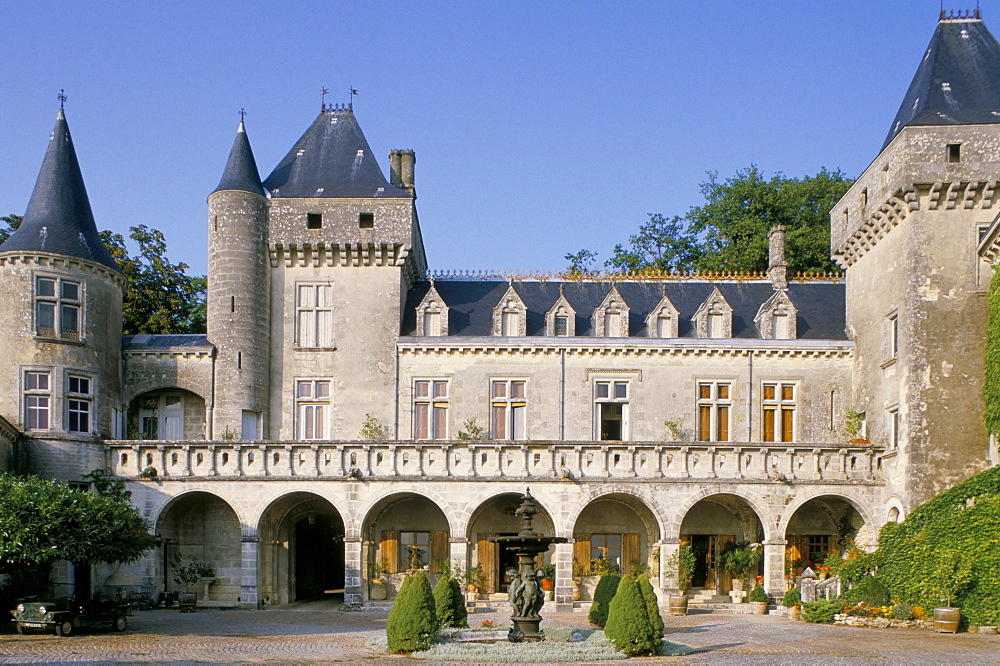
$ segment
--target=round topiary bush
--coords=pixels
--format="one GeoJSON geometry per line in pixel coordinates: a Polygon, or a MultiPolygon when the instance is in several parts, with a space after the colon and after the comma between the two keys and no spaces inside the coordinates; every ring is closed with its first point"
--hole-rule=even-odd
{"type": "Polygon", "coordinates": [[[438,629],[434,595],[424,573],[417,572],[406,577],[389,614],[386,627],[388,650],[392,653],[407,653],[427,649],[432,644],[438,629]]]}
{"type": "Polygon", "coordinates": [[[467,611],[461,589],[457,581],[447,575],[441,575],[434,589],[434,595],[436,614],[438,622],[441,627],[467,627],[467,611]]]}
{"type": "Polygon", "coordinates": [[[637,583],[646,605],[650,622],[655,635],[662,638],[665,627],[662,617],[660,613],[659,604],[654,590],[646,574],[640,574],[637,578],[637,583]]]}
{"type": "Polygon", "coordinates": [[[616,594],[621,578],[618,574],[605,574],[600,579],[595,589],[594,596],[588,617],[589,621],[597,627],[604,628],[608,618],[608,612],[609,604],[616,594]]]}
{"type": "Polygon", "coordinates": [[[604,634],[616,649],[630,656],[642,656],[659,654],[662,641],[662,632],[658,635],[650,619],[650,613],[639,586],[630,575],[621,579],[614,597],[609,605],[609,611],[604,634]]]}
{"type": "Polygon", "coordinates": [[[787,608],[801,605],[801,594],[799,588],[793,588],[786,591],[782,599],[782,605],[787,608]]]}

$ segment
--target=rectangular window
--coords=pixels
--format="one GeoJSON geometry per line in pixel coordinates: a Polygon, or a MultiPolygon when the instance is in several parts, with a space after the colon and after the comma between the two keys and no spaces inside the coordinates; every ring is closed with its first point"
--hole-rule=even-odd
{"type": "Polygon", "coordinates": [[[330,411],[331,384],[330,380],[297,380],[296,385],[296,396],[299,439],[306,440],[317,440],[328,439],[328,419],[330,411]]]}
{"type": "Polygon", "coordinates": [[[501,336],[516,336],[519,332],[518,319],[519,321],[519,313],[516,311],[506,311],[506,310],[501,313],[501,336]]]}
{"type": "Polygon", "coordinates": [[[332,298],[333,293],[331,284],[299,284],[297,288],[297,303],[296,310],[298,346],[302,348],[330,348],[334,346],[333,333],[332,298]]]}
{"type": "Polygon", "coordinates": [[[400,551],[399,556],[399,562],[405,563],[406,570],[426,569],[430,566],[431,546],[430,532],[422,531],[400,531],[399,536],[400,551]]]}
{"type": "Polygon", "coordinates": [[[662,315],[657,318],[657,337],[662,338],[670,338],[672,333],[671,322],[671,316],[662,315]]]}
{"type": "Polygon", "coordinates": [[[899,331],[898,312],[892,312],[887,318],[887,330],[889,353],[889,360],[894,359],[898,356],[899,336],[899,331]]]}
{"type": "Polygon", "coordinates": [[[322,229],[322,214],[318,213],[307,213],[307,229],[322,229]]]}
{"type": "Polygon", "coordinates": [[[51,396],[50,372],[27,371],[24,376],[24,395],[25,415],[24,420],[26,429],[47,430],[51,428],[50,416],[51,396]]]}
{"type": "Polygon", "coordinates": [[[708,324],[707,329],[709,338],[720,338],[725,337],[724,326],[724,315],[721,313],[708,313],[708,324]]]}
{"type": "Polygon", "coordinates": [[[370,229],[374,228],[374,213],[359,213],[359,229],[370,229]]]}
{"type": "Polygon", "coordinates": [[[762,401],[762,442],[794,442],[794,428],[796,404],[796,385],[791,383],[764,383],[762,401]]]}
{"type": "Polygon", "coordinates": [[[67,402],[68,432],[89,433],[91,429],[91,411],[92,403],[91,380],[85,377],[70,375],[68,379],[67,402]]]}
{"type": "Polygon", "coordinates": [[[947,163],[959,163],[961,160],[961,144],[957,143],[947,144],[947,163]]]}
{"type": "Polygon", "coordinates": [[[526,440],[525,415],[526,411],[525,382],[518,380],[494,380],[492,384],[491,394],[492,428],[492,439],[499,440],[526,440]]]}
{"type": "Polygon", "coordinates": [[[622,534],[591,534],[591,559],[607,559],[622,567],[622,534]]]}
{"type": "Polygon", "coordinates": [[[898,445],[899,441],[900,425],[900,419],[898,405],[889,409],[889,445],[891,449],[895,449],[898,445]]]}
{"type": "Polygon", "coordinates": [[[556,315],[553,320],[554,328],[554,336],[568,336],[568,317],[564,315],[556,315]]]}
{"type": "Polygon", "coordinates": [[[629,392],[629,381],[596,381],[595,386],[595,418],[597,429],[597,438],[602,441],[623,441],[627,439],[628,400],[629,392]]]}
{"type": "Polygon", "coordinates": [[[414,439],[421,440],[439,440],[447,438],[448,390],[448,382],[444,380],[419,380],[414,383],[414,439]]]}
{"type": "Polygon", "coordinates": [[[732,405],[730,394],[730,382],[699,382],[698,387],[697,399],[698,421],[698,441],[712,441],[725,442],[730,441],[730,412],[732,405]]]}
{"type": "Polygon", "coordinates": [[[36,334],[40,336],[79,340],[81,336],[81,283],[53,277],[37,277],[35,298],[36,334]]]}

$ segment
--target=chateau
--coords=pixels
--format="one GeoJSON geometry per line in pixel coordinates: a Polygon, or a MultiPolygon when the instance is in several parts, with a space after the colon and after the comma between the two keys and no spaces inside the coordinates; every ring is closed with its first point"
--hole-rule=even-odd
{"type": "Polygon", "coordinates": [[[770,268],[762,275],[572,276],[438,275],[428,270],[417,212],[414,151],[393,150],[385,177],[351,108],[326,107],[269,176],[261,178],[242,122],[218,185],[208,198],[208,247],[208,335],[121,335],[123,276],[100,242],[65,116],[60,110],[22,226],[0,247],[0,463],[75,482],[96,467],[124,479],[163,544],[133,565],[58,568],[58,588],[63,594],[97,589],[154,595],[174,588],[168,562],[177,553],[196,556],[216,572],[203,605],[254,607],[342,593],[349,608],[371,603],[369,582],[381,573],[393,584],[412,561],[434,573],[446,562],[482,568],[485,596],[504,592],[511,558],[487,538],[519,530],[513,510],[527,486],[542,509],[535,526],[568,540],[545,555],[556,568],[556,603],[571,604],[573,576],[586,574],[592,558],[608,557],[630,572],[647,567],[659,591],[673,588],[666,562],[684,540],[697,552],[696,587],[727,591],[714,557],[726,542],[745,539],[763,544],[765,587],[782,592],[791,561],[818,558],[848,538],[874,549],[878,531],[936,493],[999,461],[981,418],[986,308],[992,262],[1000,255],[1000,46],[976,15],[942,16],[879,154],[831,212],[831,252],[844,275],[796,276],[786,271],[783,228],[770,231],[770,268]],[[857,436],[844,435],[848,415],[863,416],[857,436]]]}

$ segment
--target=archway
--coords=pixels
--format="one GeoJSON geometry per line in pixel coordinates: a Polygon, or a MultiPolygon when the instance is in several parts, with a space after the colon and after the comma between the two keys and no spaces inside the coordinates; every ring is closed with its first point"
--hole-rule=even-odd
{"type": "MultiPolygon", "coordinates": [[[[520,531],[522,523],[515,513],[523,498],[521,494],[512,492],[495,496],[481,503],[471,515],[467,535],[472,552],[469,559],[470,567],[481,567],[483,587],[480,591],[485,594],[499,594],[507,592],[507,587],[517,566],[516,555],[488,540],[492,536],[516,535],[520,531]]],[[[538,536],[555,536],[554,523],[549,513],[536,498],[540,511],[534,518],[533,525],[538,536]]],[[[538,566],[550,562],[552,551],[539,555],[538,566]]]]}
{"type": "Polygon", "coordinates": [[[216,579],[208,588],[209,595],[207,599],[213,605],[238,605],[242,572],[241,541],[241,525],[236,513],[226,501],[208,492],[196,491],[183,494],[171,501],[164,509],[157,520],[156,533],[162,540],[157,569],[157,586],[162,591],[183,591],[172,579],[172,562],[178,557],[186,565],[192,556],[213,570],[216,579]]]}
{"type": "Polygon", "coordinates": [[[260,597],[263,604],[280,604],[326,598],[343,599],[345,580],[344,522],[339,512],[328,500],[310,492],[294,492],[276,499],[263,513],[258,531],[260,541],[259,562],[260,597]]]}
{"type": "Polygon", "coordinates": [[[161,388],[148,391],[137,396],[129,403],[126,428],[126,439],[161,440],[174,441],[204,439],[206,432],[206,415],[205,400],[193,392],[178,388],[161,388]]]}
{"type": "Polygon", "coordinates": [[[591,570],[591,562],[595,560],[605,560],[616,565],[621,572],[632,575],[647,571],[652,577],[658,577],[658,568],[652,560],[652,545],[660,540],[660,531],[655,517],[649,507],[638,498],[627,494],[614,494],[600,497],[588,503],[580,513],[574,525],[574,569],[588,574],[591,570]]]}
{"type": "Polygon", "coordinates": [[[720,565],[719,556],[726,544],[740,541],[761,542],[764,537],[763,525],[758,515],[746,499],[732,494],[718,494],[708,496],[693,505],[685,515],[681,525],[680,534],[682,542],[690,545],[696,557],[696,563],[692,588],[714,589],[717,594],[727,594],[731,589],[730,577],[720,565]]]}
{"type": "MultiPolygon", "coordinates": [[[[421,570],[437,575],[444,569],[450,567],[449,526],[447,518],[440,507],[431,500],[421,495],[403,492],[390,495],[381,499],[371,507],[363,523],[363,557],[367,565],[366,580],[370,581],[382,576],[388,584],[388,599],[394,597],[402,582],[406,571],[421,570]]],[[[432,577],[432,585],[437,581],[432,577]]]]}
{"type": "Polygon", "coordinates": [[[852,503],[843,497],[829,495],[811,498],[798,507],[789,520],[785,531],[786,547],[786,559],[785,572],[787,576],[795,576],[807,567],[811,567],[815,570],[831,552],[841,555],[861,536],[863,542],[868,530],[864,519],[852,503]]]}

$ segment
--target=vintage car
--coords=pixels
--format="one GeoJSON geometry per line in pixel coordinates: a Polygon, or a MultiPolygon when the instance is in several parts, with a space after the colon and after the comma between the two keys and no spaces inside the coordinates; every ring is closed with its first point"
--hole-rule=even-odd
{"type": "Polygon", "coordinates": [[[22,602],[12,612],[17,632],[23,634],[31,630],[42,631],[54,630],[58,636],[68,636],[82,628],[100,625],[110,625],[113,631],[124,631],[128,626],[127,617],[132,614],[128,604],[120,604],[106,600],[95,600],[80,604],[71,600],[62,599],[51,601],[22,602]]]}

